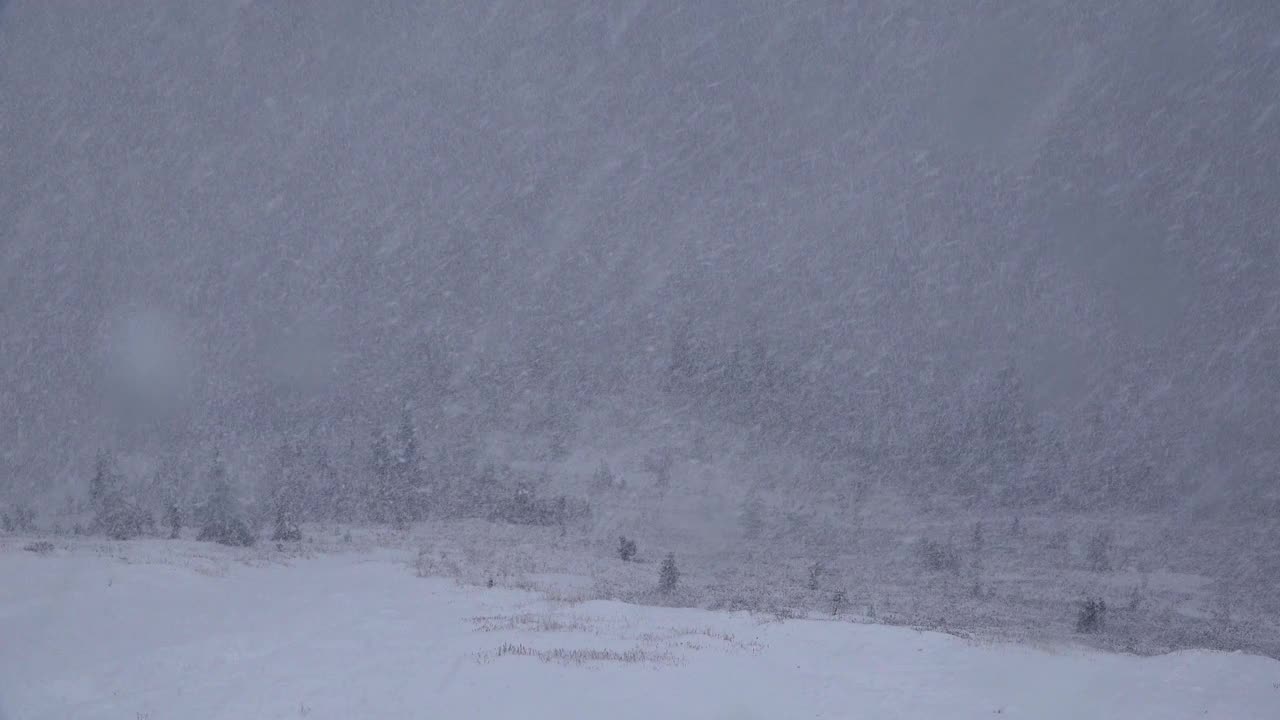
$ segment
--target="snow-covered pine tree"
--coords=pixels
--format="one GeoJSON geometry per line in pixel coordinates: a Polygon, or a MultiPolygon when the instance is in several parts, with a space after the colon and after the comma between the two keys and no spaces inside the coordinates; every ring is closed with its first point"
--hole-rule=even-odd
{"type": "Polygon", "coordinates": [[[125,493],[124,478],[117,468],[114,457],[109,451],[99,451],[95,464],[95,472],[90,481],[90,500],[93,513],[92,525],[94,530],[117,540],[129,539],[140,534],[149,523],[147,514],[128,502],[125,493]]]}
{"type": "Polygon", "coordinates": [[[398,525],[402,525],[420,514],[415,502],[419,483],[419,453],[416,427],[411,410],[407,407],[403,410],[397,432],[397,443],[396,454],[391,472],[392,514],[391,520],[398,525]]]}
{"type": "Polygon", "coordinates": [[[176,499],[171,499],[167,504],[165,514],[165,523],[170,532],[170,539],[176,539],[180,538],[182,527],[182,512],[176,499]]]}
{"type": "Polygon", "coordinates": [[[103,514],[104,510],[115,490],[118,479],[114,467],[114,459],[109,451],[104,449],[98,451],[95,461],[95,471],[90,481],[89,490],[90,507],[95,517],[95,522],[103,514]]]}
{"type": "Polygon", "coordinates": [[[634,558],[638,549],[635,541],[624,536],[620,536],[619,541],[618,553],[621,560],[628,562],[634,558]]]}
{"type": "Polygon", "coordinates": [[[664,559],[660,567],[659,582],[659,590],[664,594],[670,594],[675,591],[679,581],[680,576],[680,572],[677,567],[674,554],[669,552],[664,559]]]}
{"type": "Polygon", "coordinates": [[[379,428],[374,431],[371,450],[370,470],[372,474],[367,502],[370,509],[370,514],[375,521],[387,522],[392,520],[394,500],[392,484],[393,459],[389,442],[383,430],[379,428]]]}
{"type": "Polygon", "coordinates": [[[215,455],[206,478],[208,496],[203,509],[203,523],[197,540],[215,542],[226,545],[239,546],[253,545],[254,539],[246,522],[240,513],[226,469],[219,452],[215,450],[215,455]]]}
{"type": "Polygon", "coordinates": [[[354,499],[349,485],[341,479],[334,467],[327,448],[322,444],[317,444],[313,451],[312,463],[314,476],[312,498],[313,513],[321,518],[336,521],[346,521],[352,519],[354,512],[354,499]]]}
{"type": "Polygon", "coordinates": [[[279,542],[291,542],[301,540],[300,522],[304,491],[300,469],[301,454],[296,445],[285,440],[280,449],[276,469],[275,485],[272,489],[273,540],[279,542]]]}

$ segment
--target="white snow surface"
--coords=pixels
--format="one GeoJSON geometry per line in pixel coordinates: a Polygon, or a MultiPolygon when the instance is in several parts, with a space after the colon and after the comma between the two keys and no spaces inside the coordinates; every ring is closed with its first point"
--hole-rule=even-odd
{"type": "Polygon", "coordinates": [[[286,558],[174,542],[177,551],[157,543],[138,554],[135,544],[74,547],[41,556],[12,546],[0,550],[0,712],[8,720],[82,719],[181,720],[280,718],[607,718],[892,718],[1179,719],[1263,720],[1280,717],[1280,662],[1255,656],[1196,651],[1146,658],[1060,647],[1050,648],[981,643],[943,634],[814,618],[781,622],[759,616],[599,602],[566,604],[521,591],[460,586],[451,580],[415,577],[405,552],[392,550],[286,558]]]}

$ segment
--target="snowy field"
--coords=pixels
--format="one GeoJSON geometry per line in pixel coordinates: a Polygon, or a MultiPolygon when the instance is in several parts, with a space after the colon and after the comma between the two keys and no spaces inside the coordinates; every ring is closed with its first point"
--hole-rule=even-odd
{"type": "Polygon", "coordinates": [[[81,719],[184,720],[275,718],[901,718],[1209,718],[1243,720],[1280,717],[1280,662],[1247,654],[1187,651],[1152,657],[1102,653],[1066,644],[1033,646],[986,643],[905,628],[811,619],[779,621],[760,615],[644,606],[605,601],[566,602],[519,590],[465,586],[442,578],[418,577],[413,551],[386,548],[292,556],[269,549],[237,550],[184,542],[103,543],[63,541],[42,555],[9,541],[0,549],[0,685],[7,720],[81,719]]]}

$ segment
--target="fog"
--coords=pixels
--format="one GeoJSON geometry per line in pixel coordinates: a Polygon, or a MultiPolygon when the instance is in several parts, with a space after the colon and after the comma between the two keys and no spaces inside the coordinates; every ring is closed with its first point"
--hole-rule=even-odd
{"type": "MultiPolygon", "coordinates": [[[[773,505],[780,486],[799,515],[868,486],[915,503],[1060,517],[1103,510],[1170,524],[1191,516],[1231,529],[1276,518],[1280,461],[1280,10],[1271,2],[764,2],[316,2],[115,0],[87,3],[14,0],[0,5],[0,504],[34,506],[44,527],[79,523],[98,457],[136,487],[183,487],[181,503],[200,506],[210,463],[227,462],[243,504],[279,491],[291,453],[310,458],[299,482],[343,484],[298,519],[332,519],[342,501],[360,521],[378,522],[367,493],[381,451],[405,461],[404,438],[415,439],[413,489],[438,496],[414,521],[467,501],[474,480],[585,499],[595,466],[679,493],[704,484],[725,515],[667,521],[701,542],[737,542],[741,502],[773,505]]],[[[588,501],[597,532],[657,510],[645,499],[588,501]]]]}

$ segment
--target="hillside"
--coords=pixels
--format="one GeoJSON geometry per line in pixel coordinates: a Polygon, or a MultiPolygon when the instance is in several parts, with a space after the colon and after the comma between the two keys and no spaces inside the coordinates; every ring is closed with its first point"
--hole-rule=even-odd
{"type": "Polygon", "coordinates": [[[41,0],[9,0],[0,10],[0,361],[0,492],[12,499],[63,494],[103,446],[149,454],[223,446],[258,455],[257,438],[317,425],[341,429],[340,446],[411,403],[436,406],[440,386],[494,393],[502,409],[553,381],[579,401],[620,389],[649,392],[681,327],[712,365],[745,340],[790,372],[794,412],[818,433],[890,453],[912,452],[929,434],[963,431],[996,373],[1016,369],[1041,436],[1060,440],[1097,422],[1106,446],[1061,476],[1068,481],[1119,466],[1116,497],[1152,486],[1167,499],[1256,498],[1272,481],[1280,439],[1275,345],[1280,329],[1274,202],[1280,145],[1273,91],[1280,76],[1277,8],[1270,3],[1066,0],[1016,4],[898,0],[804,6],[753,0],[724,6],[671,0],[447,3],[106,0],[70,8],[41,0]]]}

